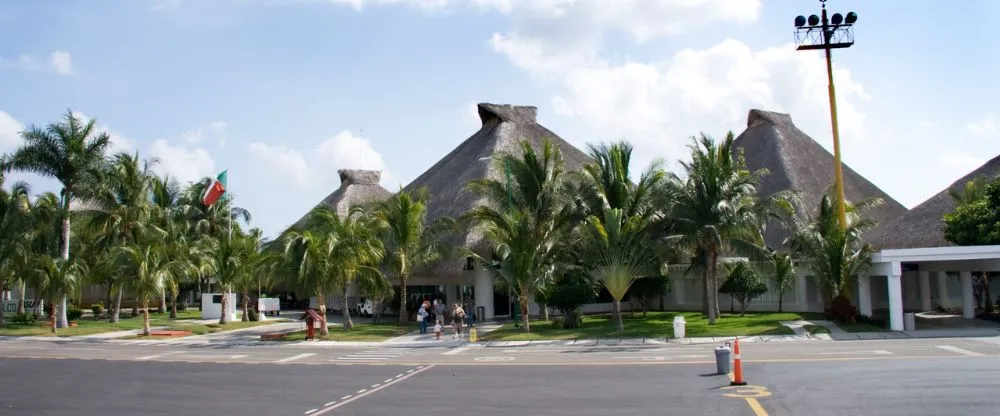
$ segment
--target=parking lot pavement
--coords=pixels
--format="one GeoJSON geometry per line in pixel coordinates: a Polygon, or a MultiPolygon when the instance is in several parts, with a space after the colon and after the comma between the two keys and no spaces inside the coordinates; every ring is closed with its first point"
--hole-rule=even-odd
{"type": "Polygon", "coordinates": [[[521,366],[459,367],[449,366],[432,366],[406,381],[388,387],[373,395],[330,410],[328,414],[345,414],[365,416],[401,414],[411,416],[449,415],[506,416],[513,414],[582,416],[675,414],[680,415],[755,415],[743,399],[723,396],[730,391],[719,389],[730,381],[724,376],[705,375],[694,366],[618,367],[596,366],[565,366],[555,367],[521,366]]]}
{"type": "Polygon", "coordinates": [[[76,416],[105,415],[161,415],[165,416],[218,414],[233,415],[302,415],[309,410],[322,408],[330,403],[359,394],[409,371],[401,367],[339,367],[333,372],[329,367],[309,366],[270,366],[206,363],[184,363],[27,359],[0,359],[0,374],[8,375],[0,379],[0,414],[72,415],[76,416]]]}
{"type": "Polygon", "coordinates": [[[997,357],[981,356],[962,359],[939,358],[896,360],[747,364],[745,368],[746,379],[749,383],[762,386],[775,394],[759,400],[771,416],[784,415],[808,415],[812,416],[847,415],[901,416],[978,415],[993,414],[1000,405],[1000,397],[995,393],[1000,387],[1000,361],[997,357]]]}

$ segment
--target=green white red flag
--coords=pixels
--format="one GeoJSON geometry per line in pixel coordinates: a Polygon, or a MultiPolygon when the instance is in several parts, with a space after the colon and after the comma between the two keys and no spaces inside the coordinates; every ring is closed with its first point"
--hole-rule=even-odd
{"type": "Polygon", "coordinates": [[[217,177],[213,179],[206,189],[202,201],[205,206],[211,206],[227,192],[227,176],[228,168],[220,173],[217,177]]]}

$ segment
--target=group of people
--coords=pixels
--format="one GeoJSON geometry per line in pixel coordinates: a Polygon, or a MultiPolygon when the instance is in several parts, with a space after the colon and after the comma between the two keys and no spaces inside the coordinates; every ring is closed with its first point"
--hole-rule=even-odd
{"type": "MultiPolygon", "coordinates": [[[[418,309],[416,314],[417,320],[420,326],[420,334],[427,334],[429,325],[431,322],[435,323],[434,328],[435,334],[440,337],[445,319],[445,304],[435,300],[433,305],[428,301],[424,301],[418,309]]],[[[455,331],[455,337],[459,339],[462,335],[462,329],[467,317],[466,313],[459,303],[455,303],[450,312],[451,324],[455,331]]]]}

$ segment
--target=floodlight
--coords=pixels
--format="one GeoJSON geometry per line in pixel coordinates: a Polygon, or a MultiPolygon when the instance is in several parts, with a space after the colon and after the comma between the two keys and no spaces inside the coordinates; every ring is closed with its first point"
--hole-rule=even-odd
{"type": "Polygon", "coordinates": [[[800,15],[796,17],[794,23],[796,28],[797,27],[801,27],[805,25],[806,23],[806,17],[801,15],[800,15]]]}
{"type": "Polygon", "coordinates": [[[846,16],[846,20],[845,20],[847,24],[853,24],[857,21],[858,15],[854,12],[849,12],[846,16]]]}
{"type": "Polygon", "coordinates": [[[819,24],[820,20],[819,16],[815,15],[810,15],[808,18],[808,24],[811,26],[816,26],[819,24]]]}
{"type": "Polygon", "coordinates": [[[836,13],[832,15],[831,22],[835,25],[840,25],[843,21],[843,15],[839,13],[836,13]]]}

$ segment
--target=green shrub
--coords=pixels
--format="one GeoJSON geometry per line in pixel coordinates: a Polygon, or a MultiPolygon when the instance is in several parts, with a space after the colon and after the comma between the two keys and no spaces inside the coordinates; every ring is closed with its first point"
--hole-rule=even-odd
{"type": "Polygon", "coordinates": [[[259,321],[260,319],[258,312],[254,309],[250,308],[247,312],[249,321],[259,321]]]}
{"type": "Polygon", "coordinates": [[[839,295],[832,300],[825,310],[825,314],[827,318],[841,324],[852,324],[856,323],[856,319],[859,314],[856,308],[852,305],[850,300],[843,295],[839,295]]]}
{"type": "Polygon", "coordinates": [[[95,319],[99,317],[104,315],[105,309],[105,308],[102,302],[99,302],[92,304],[90,308],[95,318],[95,319]]]}
{"type": "Polygon", "coordinates": [[[35,314],[31,313],[16,313],[12,319],[12,322],[16,324],[31,324],[35,322],[36,318],[35,314]]]}
{"type": "Polygon", "coordinates": [[[70,305],[67,309],[67,320],[71,321],[78,320],[83,316],[83,310],[78,307],[70,305]]]}

